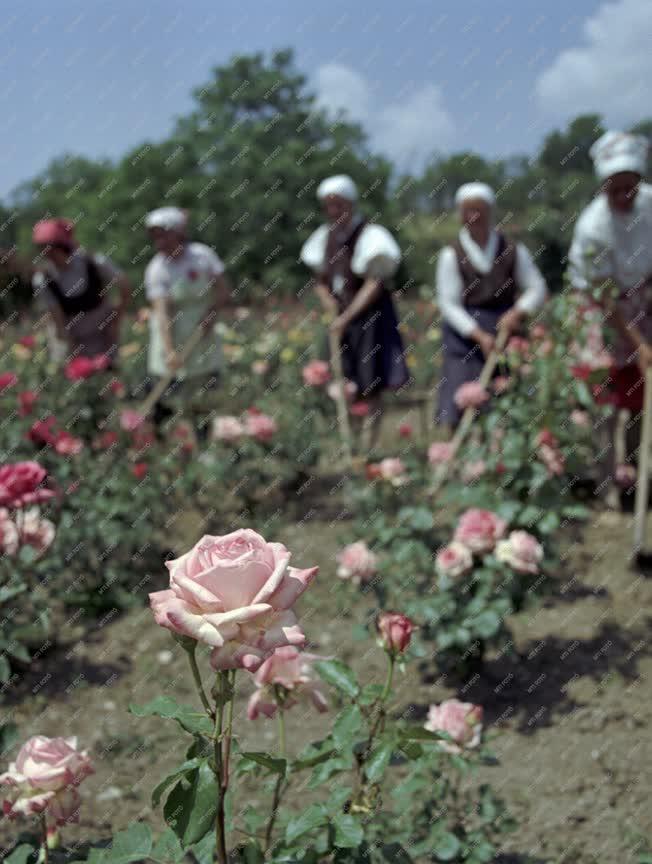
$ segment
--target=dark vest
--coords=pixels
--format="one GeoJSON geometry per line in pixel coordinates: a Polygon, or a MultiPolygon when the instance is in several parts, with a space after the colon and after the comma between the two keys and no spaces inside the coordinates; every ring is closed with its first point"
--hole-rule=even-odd
{"type": "Polygon", "coordinates": [[[492,269],[487,274],[477,273],[457,239],[453,245],[456,253],[459,271],[463,282],[462,304],[466,307],[494,308],[511,307],[516,302],[518,291],[514,276],[516,261],[516,245],[507,241],[503,234],[499,234],[499,241],[492,269]]]}
{"type": "Polygon", "coordinates": [[[353,299],[364,283],[365,279],[355,274],[351,268],[351,264],[357,242],[367,223],[363,220],[354,229],[347,239],[343,243],[336,236],[337,225],[330,229],[326,247],[324,266],[321,273],[321,277],[333,296],[337,299],[341,310],[349,306],[353,299]]]}
{"type": "Polygon", "coordinates": [[[89,312],[100,306],[104,300],[103,293],[104,288],[102,276],[92,258],[89,254],[86,258],[86,266],[87,270],[85,290],[80,294],[73,297],[65,297],[58,282],[50,276],[47,281],[47,286],[67,318],[73,318],[82,313],[89,312]]]}

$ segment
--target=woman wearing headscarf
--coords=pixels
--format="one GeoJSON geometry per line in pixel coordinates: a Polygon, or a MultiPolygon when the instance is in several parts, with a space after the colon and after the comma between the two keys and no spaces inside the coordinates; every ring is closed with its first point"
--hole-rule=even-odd
{"type": "MultiPolygon", "coordinates": [[[[630,460],[637,449],[640,432],[640,414],[643,403],[645,369],[652,364],[652,186],[644,182],[649,144],[644,136],[609,130],[592,145],[590,152],[600,186],[598,194],[577,219],[569,257],[570,282],[577,289],[593,296],[603,309],[609,325],[606,336],[614,358],[614,365],[610,372],[613,399],[616,409],[625,409],[638,416],[629,426],[626,444],[626,458],[630,460]]],[[[610,440],[607,444],[604,491],[609,502],[615,470],[613,437],[616,421],[615,413],[611,419],[610,440]]]]}
{"type": "Polygon", "coordinates": [[[498,328],[511,332],[521,329],[527,316],[535,312],[543,303],[547,292],[545,282],[526,247],[508,239],[494,227],[495,194],[486,183],[467,183],[458,189],[455,200],[462,226],[455,242],[440,251],[436,273],[437,296],[443,319],[443,363],[438,405],[438,422],[453,429],[459,422],[462,413],[453,400],[456,391],[463,383],[478,379],[486,358],[492,352],[498,328]]]}
{"type": "Polygon", "coordinates": [[[67,352],[75,356],[88,356],[107,355],[113,363],[118,347],[120,324],[126,312],[131,294],[130,280],[105,255],[89,252],[78,245],[75,237],[73,221],[61,218],[41,220],[34,225],[32,237],[34,244],[40,247],[40,254],[35,262],[32,283],[37,299],[42,299],[49,313],[50,348],[54,360],[62,360],[67,352]],[[111,292],[116,287],[120,294],[117,306],[111,301],[111,292]]]}
{"type": "Polygon", "coordinates": [[[356,399],[368,404],[369,436],[363,446],[374,447],[379,433],[381,416],[381,395],[384,390],[400,388],[409,378],[397,318],[389,287],[389,281],[399,266],[401,255],[398,245],[388,230],[365,219],[357,207],[357,188],[349,175],[335,175],[321,182],[317,190],[317,196],[327,221],[312,234],[302,247],[300,258],[316,275],[315,289],[324,309],[333,319],[330,327],[340,340],[343,371],[345,378],[357,385],[356,399]]]}
{"type": "MultiPolygon", "coordinates": [[[[177,392],[185,404],[195,413],[203,416],[198,428],[202,436],[206,430],[208,401],[206,392],[216,388],[221,364],[221,350],[217,337],[202,340],[182,366],[179,354],[199,326],[208,334],[213,332],[219,313],[229,301],[229,291],[224,272],[224,264],[213,249],[201,243],[189,241],[187,237],[188,218],[186,211],[174,206],[166,206],[150,212],[145,219],[145,226],[157,251],[145,270],[145,293],[151,304],[148,370],[152,378],[161,378],[174,372],[174,381],[166,394],[168,398],[177,392]]],[[[160,422],[169,410],[160,403],[153,418],[160,422]]]]}

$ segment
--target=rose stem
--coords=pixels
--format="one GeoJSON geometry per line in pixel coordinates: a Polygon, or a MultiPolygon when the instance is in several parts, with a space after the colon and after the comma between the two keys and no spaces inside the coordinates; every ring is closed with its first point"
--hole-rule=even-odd
{"type": "Polygon", "coordinates": [[[227,864],[227,857],[225,840],[224,809],[223,771],[222,748],[221,736],[223,723],[224,705],[223,697],[224,693],[223,685],[226,673],[218,672],[216,681],[217,699],[217,710],[215,716],[214,745],[214,752],[218,792],[218,799],[215,825],[217,854],[219,864],[227,864]]]}
{"type": "MultiPolygon", "coordinates": [[[[272,834],[281,798],[284,773],[279,773],[275,786],[271,813],[267,827],[265,837],[265,853],[267,853],[271,844],[272,834]]],[[[280,758],[286,758],[286,743],[284,713],[282,702],[277,699],[277,716],[280,758]]]]}
{"type": "Polygon", "coordinates": [[[196,643],[194,643],[192,649],[187,650],[188,657],[192,672],[199,696],[203,706],[209,717],[214,718],[215,715],[204,690],[200,672],[197,663],[195,654],[196,650],[196,643]]]}

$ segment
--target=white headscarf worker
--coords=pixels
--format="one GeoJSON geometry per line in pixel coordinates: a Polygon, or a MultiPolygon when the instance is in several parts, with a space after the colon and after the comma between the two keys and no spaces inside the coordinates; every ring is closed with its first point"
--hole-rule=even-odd
{"type": "Polygon", "coordinates": [[[438,421],[453,428],[459,422],[460,412],[454,401],[455,392],[462,383],[478,378],[486,356],[492,351],[498,326],[511,332],[519,328],[528,314],[533,314],[542,304],[547,294],[545,282],[526,247],[521,243],[510,242],[494,228],[495,193],[486,183],[472,182],[459,187],[455,199],[462,224],[457,240],[440,251],[436,271],[436,291],[444,322],[443,335],[444,362],[439,393],[438,421]],[[473,349],[480,345],[481,352],[473,349]]]}
{"type": "MultiPolygon", "coordinates": [[[[614,327],[611,341],[615,363],[611,376],[615,406],[640,415],[644,391],[642,371],[652,364],[652,186],[642,181],[646,171],[649,144],[646,137],[609,130],[590,147],[596,174],[601,184],[600,192],[578,218],[569,255],[569,271],[572,285],[582,291],[595,293],[598,303],[610,312],[614,327]],[[615,284],[616,297],[604,296],[601,287],[608,278],[615,284]]],[[[612,436],[606,448],[608,458],[603,467],[605,475],[604,491],[608,505],[615,505],[615,488],[612,484],[615,471],[613,437],[616,420],[613,414],[610,432],[612,436]]],[[[632,459],[638,446],[639,422],[627,424],[626,459],[632,459]]]]}
{"type": "MultiPolygon", "coordinates": [[[[229,291],[224,274],[225,266],[214,250],[204,244],[187,240],[187,212],[177,207],[167,206],[150,212],[145,218],[145,225],[157,252],[147,266],[144,279],[146,295],[152,306],[150,318],[150,341],[148,357],[148,372],[155,377],[163,377],[171,370],[183,384],[182,397],[193,408],[193,389],[199,392],[215,385],[221,364],[221,354],[218,340],[215,336],[208,344],[200,343],[183,367],[180,366],[179,351],[199,326],[203,326],[208,334],[213,331],[219,313],[228,303],[229,291]]],[[[160,420],[163,406],[154,418],[160,420]]],[[[202,423],[198,431],[203,434],[205,429],[202,423]]]]}
{"type": "Polygon", "coordinates": [[[357,399],[368,402],[373,424],[367,424],[370,439],[362,445],[372,446],[379,432],[380,418],[380,395],[384,389],[400,387],[409,379],[395,311],[387,283],[397,270],[401,255],[399,247],[390,233],[382,226],[367,222],[357,210],[357,189],[349,175],[337,175],[326,179],[318,185],[317,194],[328,223],[321,226],[308,238],[301,250],[300,259],[316,273],[316,291],[325,310],[334,317],[330,328],[339,336],[342,347],[342,364],[345,377],[357,385],[357,399]]]}

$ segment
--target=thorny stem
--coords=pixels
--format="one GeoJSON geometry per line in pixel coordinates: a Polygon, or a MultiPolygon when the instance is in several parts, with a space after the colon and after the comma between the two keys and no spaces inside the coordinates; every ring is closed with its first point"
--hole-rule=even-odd
{"type": "Polygon", "coordinates": [[[237,670],[234,669],[229,672],[227,678],[230,690],[230,697],[227,712],[227,725],[224,742],[224,774],[223,783],[225,794],[228,787],[229,779],[230,751],[231,753],[232,733],[233,717],[235,697],[235,681],[237,670]]]}
{"type": "Polygon", "coordinates": [[[42,835],[42,845],[39,853],[38,860],[39,864],[48,864],[49,858],[48,839],[47,822],[45,813],[42,813],[41,817],[42,835]]]}
{"type": "Polygon", "coordinates": [[[227,864],[227,857],[225,835],[225,816],[224,807],[225,789],[223,785],[222,731],[224,710],[223,697],[223,686],[225,673],[218,672],[216,684],[217,698],[217,710],[215,714],[214,747],[218,793],[218,799],[215,826],[217,854],[219,864],[227,864]]]}
{"type": "MultiPolygon", "coordinates": [[[[271,843],[273,830],[282,794],[283,788],[284,774],[280,773],[277,778],[275,787],[271,812],[265,835],[265,855],[269,850],[271,843]]],[[[277,697],[277,716],[280,758],[286,758],[286,741],[283,703],[277,697]]]]}
{"type": "Polygon", "coordinates": [[[195,652],[196,646],[196,642],[192,649],[187,650],[188,657],[194,681],[202,704],[206,712],[211,719],[215,718],[215,713],[208,699],[204,690],[200,672],[197,664],[195,652]]]}

